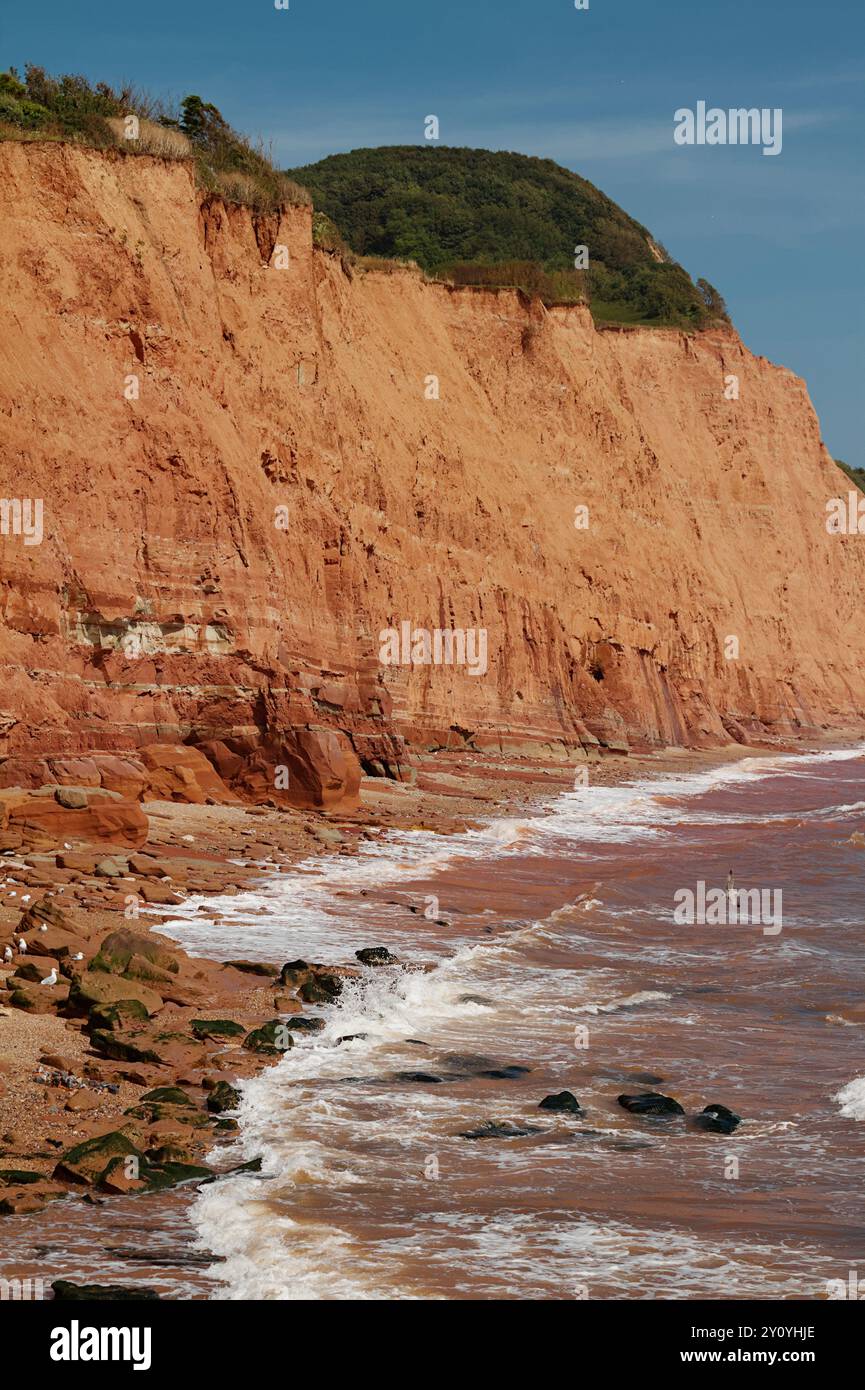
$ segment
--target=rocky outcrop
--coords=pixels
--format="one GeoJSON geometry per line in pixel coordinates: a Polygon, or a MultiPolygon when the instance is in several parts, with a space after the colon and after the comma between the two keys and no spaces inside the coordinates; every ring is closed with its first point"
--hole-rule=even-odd
{"type": "Polygon", "coordinates": [[[125,801],[116,794],[92,792],[82,796],[82,804],[73,808],[59,800],[53,788],[49,787],[33,793],[23,792],[18,788],[0,790],[0,850],[29,850],[52,849],[69,841],[123,846],[129,849],[141,848],[146,841],[150,822],[139,804],[125,801]]]}
{"type": "Polygon", "coordinates": [[[55,144],[0,145],[0,221],[5,251],[0,271],[0,449],[3,496],[42,500],[44,533],[38,545],[13,532],[0,537],[0,785],[40,786],[58,777],[57,760],[82,764],[68,784],[114,788],[131,800],[139,771],[160,796],[241,796],[329,808],[356,802],[359,771],[403,777],[414,752],[446,746],[571,757],[668,743],[707,746],[861,724],[865,550],[861,537],[827,534],[826,501],[847,487],[826,451],[803,383],[747,350],[734,332],[598,331],[582,307],[545,309],[510,292],[452,291],[412,273],[356,272],[312,246],[309,210],[292,208],[261,232],[251,211],[202,197],[185,165],[55,144]],[[485,665],[383,663],[381,633],[416,629],[487,633],[485,665]],[[48,763],[38,781],[24,782],[16,759],[48,763]],[[195,749],[209,762],[214,779],[188,760],[195,749]],[[187,750],[168,763],[153,745],[187,750]]]}

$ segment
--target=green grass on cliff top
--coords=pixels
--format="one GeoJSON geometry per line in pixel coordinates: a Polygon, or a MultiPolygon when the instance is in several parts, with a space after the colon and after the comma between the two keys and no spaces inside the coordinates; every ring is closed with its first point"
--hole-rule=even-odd
{"type": "Polygon", "coordinates": [[[519,154],[427,145],[360,149],[286,172],[311,191],[315,208],[326,214],[353,253],[414,261],[429,274],[464,284],[517,285],[551,303],[588,302],[600,321],[698,328],[727,317],[722,298],[704,279],[694,283],[647,231],[591,183],[552,161],[519,154]],[[589,269],[575,269],[575,251],[580,245],[588,249],[589,269]]]}
{"type": "Polygon", "coordinates": [[[55,78],[36,65],[26,65],[23,76],[13,69],[0,73],[0,139],[61,141],[192,162],[199,185],[223,198],[266,212],[290,204],[314,202],[313,235],[318,246],[341,254],[362,268],[372,263],[414,263],[428,274],[458,285],[516,287],[548,304],[589,303],[597,322],[696,329],[727,320],[722,298],[706,280],[692,281],[645,229],[588,181],[551,161],[516,154],[424,145],[363,149],[333,156],[299,170],[280,172],[266,151],[232,129],[215,106],[194,93],[172,108],[129,86],[118,89],[70,73],[55,78]],[[132,141],[124,137],[124,120],[137,115],[141,130],[132,141]],[[577,247],[587,248],[589,268],[574,268],[577,247]]]}
{"type": "Polygon", "coordinates": [[[59,141],[121,151],[128,155],[144,154],[192,162],[198,183],[209,192],[267,213],[285,204],[309,203],[309,195],[278,170],[265,150],[231,128],[216,107],[191,93],[174,109],[132,87],[114,89],[105,83],[92,84],[75,73],[52,78],[42,67],[27,65],[22,76],[13,68],[0,73],[0,139],[59,141]],[[131,115],[139,119],[139,133],[134,140],[124,137],[124,121],[131,115]]]}

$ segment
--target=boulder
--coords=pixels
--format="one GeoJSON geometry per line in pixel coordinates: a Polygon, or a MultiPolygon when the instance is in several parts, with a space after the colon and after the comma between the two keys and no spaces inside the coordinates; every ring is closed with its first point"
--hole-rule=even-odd
{"type": "Polygon", "coordinates": [[[60,786],[54,793],[55,799],[61,806],[71,810],[78,810],[85,809],[88,804],[87,792],[79,788],[60,786]]]}
{"type": "Polygon", "coordinates": [[[741,1117],[722,1104],[709,1104],[695,1119],[697,1126],[705,1131],[728,1135],[733,1133],[741,1122],[741,1117]]]}
{"type": "Polygon", "coordinates": [[[386,948],[381,947],[365,948],[356,951],[355,956],[362,964],[370,966],[377,966],[397,963],[399,959],[386,948]]]}
{"type": "Polygon", "coordinates": [[[108,856],[97,862],[94,872],[96,877],[105,878],[122,878],[128,876],[129,868],[127,859],[117,856],[108,856]]]}
{"type": "Polygon", "coordinates": [[[551,1111],[578,1114],[583,1114],[584,1112],[577,1099],[570,1091],[566,1090],[548,1095],[539,1103],[539,1108],[551,1111]]]}
{"type": "Polygon", "coordinates": [[[222,804],[238,801],[238,797],[228,789],[208,759],[199,749],[185,745],[152,744],[140,749],[138,754],[147,771],[146,797],[153,799],[205,805],[208,801],[222,804]]]}
{"type": "Polygon", "coordinates": [[[81,809],[69,809],[61,805],[51,796],[42,796],[37,793],[6,789],[0,791],[0,849],[22,849],[29,850],[52,849],[74,840],[99,844],[114,844],[129,848],[138,848],[145,843],[148,833],[148,818],[137,803],[124,801],[104,791],[89,792],[86,806],[81,809]]]}
{"type": "Polygon", "coordinates": [[[326,1025],[324,1019],[317,1017],[296,1016],[283,1020],[283,1027],[296,1032],[300,1032],[315,1033],[323,1031],[326,1025]]]}
{"type": "Polygon", "coordinates": [[[221,1114],[226,1111],[235,1111],[240,1105],[240,1094],[235,1088],[224,1081],[220,1081],[209,1092],[206,1103],[208,1111],[215,1114],[221,1114]]]}
{"type": "Polygon", "coordinates": [[[304,1002],[311,1004],[317,1004],[330,1003],[342,992],[343,982],[340,976],[323,971],[318,971],[312,978],[307,980],[301,985],[299,993],[304,1002]]]}
{"type": "Polygon", "coordinates": [[[195,1108],[193,1100],[178,1086],[160,1086],[149,1091],[140,1098],[142,1103],[150,1102],[162,1105],[172,1105],[195,1108]]]}
{"type": "Polygon", "coordinates": [[[684,1109],[678,1102],[671,1098],[656,1092],[647,1092],[633,1095],[623,1094],[618,1096],[618,1104],[630,1112],[641,1116],[660,1117],[676,1115],[684,1115],[684,1109]]]}
{"type": "Polygon", "coordinates": [[[94,1185],[98,1183],[110,1164],[120,1158],[134,1157],[142,1161],[143,1155],[122,1131],[118,1130],[95,1136],[68,1150],[56,1165],[53,1174],[55,1179],[82,1185],[94,1185]]]}
{"type": "Polygon", "coordinates": [[[123,998],[111,1004],[94,1005],[90,1010],[87,1022],[88,1031],[122,1029],[136,1023],[145,1023],[150,1016],[144,1004],[138,998],[123,998]]]}
{"type": "Polygon", "coordinates": [[[108,1030],[96,1029],[90,1035],[91,1047],[100,1055],[116,1061],[139,1062],[162,1065],[163,1057],[157,1053],[152,1045],[152,1041],[147,1034],[141,1034],[113,1032],[108,1030]]]}
{"type": "Polygon", "coordinates": [[[274,964],[270,963],[245,960],[226,961],[224,965],[248,974],[264,976],[270,978],[276,977],[279,973],[279,968],[274,964]]]}
{"type": "Polygon", "coordinates": [[[218,1039],[242,1036],[245,1030],[242,1024],[229,1020],[208,1020],[194,1019],[191,1023],[191,1029],[195,1037],[203,1039],[207,1038],[218,1039]]]}
{"type": "Polygon", "coordinates": [[[11,1186],[4,1188],[0,1194],[0,1215],[29,1215],[43,1210],[48,1202],[66,1197],[67,1193],[64,1188],[43,1180],[37,1184],[20,1187],[11,1186]]]}
{"type": "Polygon", "coordinates": [[[161,1297],[156,1291],[148,1287],[128,1286],[114,1286],[93,1284],[87,1285],[77,1285],[69,1281],[60,1279],[51,1284],[55,1301],[148,1301],[157,1300],[161,1297]]]}
{"type": "Polygon", "coordinates": [[[92,968],[85,971],[71,984],[69,998],[70,1009],[80,1013],[88,1013],[96,1005],[111,1005],[127,1000],[135,1001],[144,1008],[149,1016],[156,1014],[163,1006],[163,998],[154,990],[137,980],[132,980],[92,968]]]}
{"type": "Polygon", "coordinates": [[[142,958],[165,971],[175,973],[179,971],[179,964],[168,944],[158,938],[125,928],[121,928],[105,937],[101,943],[98,955],[94,958],[91,969],[117,974],[124,973],[133,957],[142,958]]]}
{"type": "Polygon", "coordinates": [[[287,1025],[278,1019],[274,1019],[249,1033],[242,1043],[243,1048],[252,1051],[265,1055],[273,1055],[278,1056],[293,1046],[293,1040],[287,1030],[287,1025]]]}
{"type": "Polygon", "coordinates": [[[146,903],[160,905],[180,905],[184,900],[182,896],[167,885],[155,879],[150,878],[136,886],[136,890],[146,903]]]}
{"type": "Polygon", "coordinates": [[[58,993],[57,989],[36,985],[23,985],[13,988],[8,1000],[9,1006],[33,1014],[46,1014],[54,1012],[58,1003],[62,1003],[64,995],[58,993]]]}
{"type": "Polygon", "coordinates": [[[69,917],[57,903],[55,899],[42,897],[25,911],[20,918],[17,931],[24,934],[31,930],[40,928],[45,925],[62,930],[71,931],[71,927],[69,917]]]}
{"type": "Polygon", "coordinates": [[[459,1137],[472,1140],[483,1139],[506,1139],[524,1137],[543,1132],[539,1127],[527,1125],[520,1125],[508,1120],[491,1120],[482,1123],[473,1130],[461,1132],[459,1137]]]}

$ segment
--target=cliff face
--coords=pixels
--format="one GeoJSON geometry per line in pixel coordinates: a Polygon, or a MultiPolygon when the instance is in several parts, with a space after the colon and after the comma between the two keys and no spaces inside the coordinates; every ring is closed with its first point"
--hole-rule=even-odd
{"type": "Polygon", "coordinates": [[[6,499],[43,499],[43,541],[0,535],[0,758],[195,742],[237,787],[264,791],[276,763],[288,766],[295,795],[324,804],[356,790],[355,752],[369,770],[399,769],[413,746],[548,747],[570,757],[596,745],[715,744],[824,725],[853,726],[863,709],[865,541],[826,533],[826,500],[848,490],[825,450],[803,382],[748,352],[731,330],[689,338],[672,331],[597,332],[585,309],[544,310],[511,293],[451,291],[408,272],[348,274],[338,259],[313,250],[308,209],[269,218],[202,200],[187,166],[63,146],[0,144],[3,332],[0,336],[0,492],[6,499]],[[412,628],[487,630],[486,674],[458,665],[383,665],[379,633],[408,621],[412,628]],[[724,397],[729,376],[738,377],[738,400],[724,397]]]}

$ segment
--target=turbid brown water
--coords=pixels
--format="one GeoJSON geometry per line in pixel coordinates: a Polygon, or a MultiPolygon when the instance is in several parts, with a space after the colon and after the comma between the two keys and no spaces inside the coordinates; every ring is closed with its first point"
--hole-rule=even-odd
{"type": "MultiPolygon", "coordinates": [[[[264,1179],[233,1178],[202,1190],[190,1212],[202,1246],[223,1257],[207,1276],[179,1258],[171,1277],[180,1296],[299,1298],[825,1298],[831,1282],[865,1267],[861,1182],[865,1080],[861,885],[865,859],[865,758],[853,751],[798,759],[760,758],[700,774],[577,790],[528,820],[506,821],[446,840],[423,833],[396,835],[358,861],[318,861],[255,894],[217,904],[224,919],[208,926],[194,910],[169,930],[210,955],[235,944],[242,920],[245,955],[346,959],[360,946],[383,945],[419,969],[370,968],[326,1015],[326,1028],[246,1087],[242,1119],[245,1151],[264,1155],[264,1179]],[[724,888],[732,866],[738,890],[764,889],[773,914],[748,925],[679,924],[673,914],[685,890],[724,888]],[[620,1107],[617,1095],[654,1090],[676,1098],[686,1114],[644,1120],[620,1107]],[[743,1117],[732,1135],[703,1132],[692,1117],[715,1102],[743,1117]],[[542,1097],[567,1088],[580,1100],[579,1117],[538,1109],[542,1097]],[[464,1139],[492,1120],[528,1133],[464,1139]]],[[[93,1245],[118,1217],[96,1207],[90,1224],[93,1245]]],[[[182,1215],[175,1200],[177,1250],[183,1249],[182,1215]]]]}

